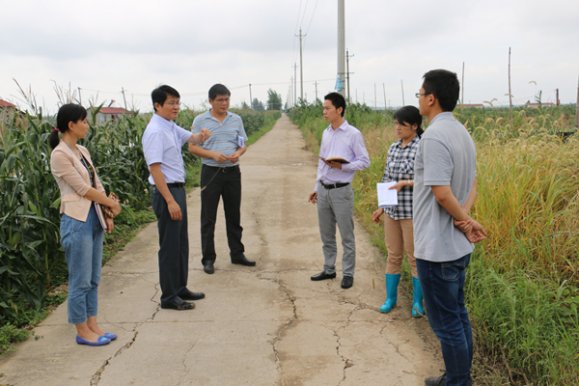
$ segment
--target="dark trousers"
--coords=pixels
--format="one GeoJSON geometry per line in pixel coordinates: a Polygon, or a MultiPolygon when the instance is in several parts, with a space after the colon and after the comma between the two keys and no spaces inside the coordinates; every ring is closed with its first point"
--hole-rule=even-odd
{"type": "Polygon", "coordinates": [[[454,261],[438,263],[417,259],[417,268],[420,281],[422,285],[427,314],[430,325],[440,341],[446,369],[446,386],[471,386],[471,368],[473,352],[472,332],[467,310],[465,306],[464,289],[466,270],[470,261],[470,253],[454,261]]]}
{"type": "Polygon", "coordinates": [[[187,219],[186,192],[184,187],[169,187],[171,193],[181,209],[182,215],[182,219],[178,221],[171,220],[166,201],[155,187],[152,197],[152,206],[158,221],[159,244],[160,248],[158,254],[159,272],[161,292],[161,303],[170,302],[177,296],[186,289],[188,277],[188,269],[189,247],[188,242],[187,219]]]}
{"type": "Polygon", "coordinates": [[[243,229],[240,224],[241,186],[241,175],[239,166],[222,168],[203,165],[201,173],[201,232],[202,254],[202,263],[209,261],[215,262],[216,257],[214,239],[214,234],[218,207],[220,198],[223,198],[223,204],[225,215],[227,236],[231,259],[242,257],[244,253],[244,246],[241,241],[243,229]]]}

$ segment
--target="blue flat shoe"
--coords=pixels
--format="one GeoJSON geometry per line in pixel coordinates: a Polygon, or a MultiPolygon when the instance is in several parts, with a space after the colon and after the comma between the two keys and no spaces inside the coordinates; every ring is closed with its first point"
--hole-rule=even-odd
{"type": "Polygon", "coordinates": [[[77,335],[76,338],[76,343],[80,345],[97,346],[101,346],[109,344],[111,341],[110,339],[104,336],[100,336],[96,342],[92,342],[85,339],[77,335]]]}
{"type": "Polygon", "coordinates": [[[118,336],[116,334],[109,332],[105,332],[103,336],[111,341],[112,341],[116,340],[118,336]]]}

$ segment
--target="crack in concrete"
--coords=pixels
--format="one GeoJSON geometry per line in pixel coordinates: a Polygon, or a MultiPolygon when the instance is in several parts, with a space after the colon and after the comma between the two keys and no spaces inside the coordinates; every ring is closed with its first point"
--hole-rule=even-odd
{"type": "Polygon", "coordinates": [[[90,383],[91,386],[96,386],[100,383],[101,377],[104,372],[106,368],[111,362],[115,358],[120,355],[126,350],[132,347],[138,335],[138,324],[133,330],[134,333],[132,339],[124,345],[119,348],[112,356],[106,359],[102,366],[95,372],[91,378],[90,383]]]}
{"type": "Polygon", "coordinates": [[[189,368],[187,365],[186,359],[188,354],[193,350],[197,343],[197,340],[190,345],[190,346],[184,353],[182,359],[182,366],[184,370],[183,375],[179,381],[175,384],[175,386],[179,386],[185,384],[184,380],[188,377],[188,372],[189,368]]]}
{"type": "MultiPolygon", "coordinates": [[[[138,336],[140,326],[149,321],[153,321],[160,309],[160,303],[156,308],[151,317],[142,322],[136,323],[134,328],[132,330],[133,336],[129,342],[119,348],[111,357],[107,358],[101,366],[97,370],[92,376],[90,382],[90,386],[97,386],[100,382],[102,375],[112,360],[131,348],[135,342],[138,336]]],[[[155,283],[155,292],[151,298],[150,301],[154,302],[159,290],[159,285],[155,283]]]]}
{"type": "Polygon", "coordinates": [[[342,350],[342,339],[338,331],[338,330],[347,328],[351,320],[347,320],[344,325],[335,329],[331,329],[333,334],[336,339],[336,354],[341,360],[343,364],[342,373],[342,378],[338,384],[339,385],[346,381],[347,377],[347,369],[354,366],[354,361],[349,358],[343,355],[342,350]]]}
{"type": "Polygon", "coordinates": [[[371,310],[376,311],[376,307],[367,304],[360,301],[360,296],[358,296],[357,301],[353,301],[343,296],[338,296],[338,302],[342,304],[348,304],[354,306],[348,313],[347,317],[343,324],[334,329],[330,328],[336,340],[336,353],[343,363],[343,369],[342,378],[338,384],[339,385],[343,384],[347,379],[347,370],[355,365],[354,360],[344,355],[342,351],[342,339],[339,332],[348,328],[352,322],[352,319],[355,313],[361,310],[371,310]]]}
{"type": "Polygon", "coordinates": [[[274,356],[276,369],[282,385],[283,381],[280,354],[278,347],[281,341],[284,337],[289,329],[294,326],[298,319],[296,302],[296,298],[283,280],[275,278],[264,277],[262,272],[256,276],[261,280],[266,280],[277,284],[279,288],[286,298],[290,303],[292,307],[292,317],[290,317],[288,321],[280,325],[276,332],[274,337],[271,342],[274,356]]]}

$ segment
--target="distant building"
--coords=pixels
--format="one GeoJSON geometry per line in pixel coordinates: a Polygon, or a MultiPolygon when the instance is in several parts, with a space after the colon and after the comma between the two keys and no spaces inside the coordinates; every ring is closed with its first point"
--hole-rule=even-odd
{"type": "Polygon", "coordinates": [[[14,119],[19,117],[17,116],[21,114],[15,105],[11,103],[0,98],[0,135],[1,137],[6,129],[7,125],[14,123],[14,119]]]}
{"type": "Polygon", "coordinates": [[[16,105],[13,104],[9,102],[2,99],[0,99],[0,109],[12,109],[16,110],[16,105]]]}
{"type": "Polygon", "coordinates": [[[469,103],[465,104],[459,104],[458,103],[457,108],[484,108],[484,106],[485,105],[476,103],[472,104],[468,104],[469,103]]]}
{"type": "Polygon", "coordinates": [[[120,117],[124,115],[128,115],[132,113],[124,108],[118,107],[101,107],[96,116],[96,124],[102,124],[111,121],[115,121],[120,117]]]}
{"type": "Polygon", "coordinates": [[[555,105],[555,104],[551,102],[533,103],[529,101],[527,101],[525,105],[525,107],[530,108],[535,108],[554,107],[555,105]]]}

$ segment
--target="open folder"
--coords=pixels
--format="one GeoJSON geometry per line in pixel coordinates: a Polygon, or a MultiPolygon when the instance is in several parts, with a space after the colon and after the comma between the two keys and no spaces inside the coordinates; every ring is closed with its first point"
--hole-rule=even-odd
{"type": "Polygon", "coordinates": [[[377,189],[378,207],[382,208],[388,206],[393,206],[398,205],[398,195],[396,189],[388,189],[397,183],[393,181],[391,182],[381,183],[377,183],[377,189]]]}
{"type": "Polygon", "coordinates": [[[349,161],[341,157],[333,156],[326,158],[320,157],[321,160],[325,162],[338,162],[343,164],[347,164],[350,163],[349,161]]]}

